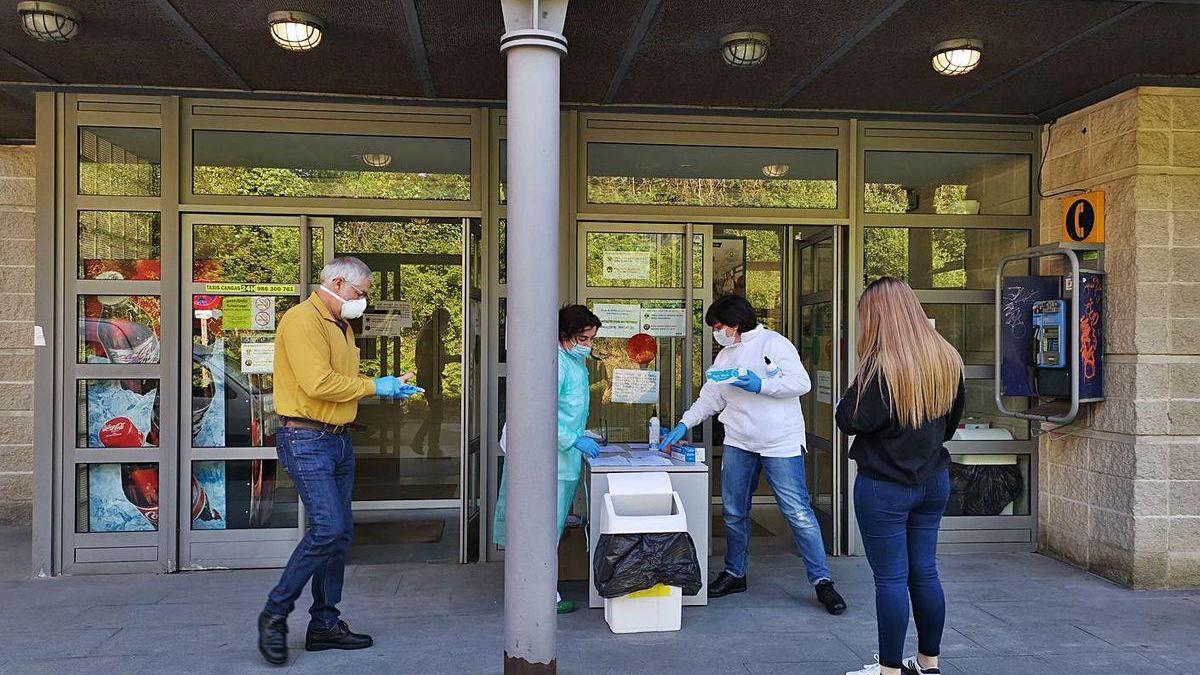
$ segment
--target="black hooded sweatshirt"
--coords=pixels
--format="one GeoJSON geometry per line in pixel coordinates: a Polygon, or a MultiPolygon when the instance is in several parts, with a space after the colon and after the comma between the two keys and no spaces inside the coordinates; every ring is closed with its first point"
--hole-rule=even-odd
{"type": "Polygon", "coordinates": [[[964,410],[965,384],[960,378],[956,397],[949,412],[914,429],[901,424],[892,409],[887,382],[881,376],[877,383],[868,384],[863,390],[862,401],[858,402],[859,382],[852,385],[838,405],[836,412],[837,427],[844,433],[855,436],[849,455],[857,462],[859,471],[870,478],[908,485],[920,485],[950,466],[950,457],[944,443],[953,437],[964,410]]]}

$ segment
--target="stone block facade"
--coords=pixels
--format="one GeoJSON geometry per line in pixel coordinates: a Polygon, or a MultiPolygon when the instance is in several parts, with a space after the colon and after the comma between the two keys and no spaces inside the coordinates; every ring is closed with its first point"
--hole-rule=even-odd
{"type": "MultiPolygon", "coordinates": [[[[1200,89],[1139,88],[1063,118],[1043,132],[1043,145],[1050,136],[1041,189],[1048,194],[1078,187],[1106,192],[1106,402],[1087,407],[1075,426],[1046,432],[1041,438],[1039,540],[1040,549],[1119,582],[1139,587],[1200,587],[1200,391],[1200,89]]],[[[1041,238],[1045,243],[1059,240],[1062,202],[1068,195],[1041,199],[1041,238]]]]}
{"type": "Polygon", "coordinates": [[[35,180],[35,155],[33,146],[0,146],[0,523],[29,524],[32,511],[33,433],[33,386],[34,356],[32,344],[34,307],[33,267],[35,256],[35,180]]]}

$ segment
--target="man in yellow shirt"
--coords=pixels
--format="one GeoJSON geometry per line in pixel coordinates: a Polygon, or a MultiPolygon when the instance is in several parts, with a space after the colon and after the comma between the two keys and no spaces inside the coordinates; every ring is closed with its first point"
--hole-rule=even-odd
{"type": "Polygon", "coordinates": [[[277,456],[293,480],[306,511],[308,526],[258,619],[259,650],[268,662],[279,665],[287,661],[287,617],[310,578],[313,598],[305,644],[308,651],[368,648],[374,643],[369,636],[351,632],[337,608],[342,592],[346,554],[353,532],[351,501],[355,461],[348,426],[356,419],[358,400],[371,396],[401,400],[421,391],[390,375],[373,379],[359,373],[359,353],[348,321],[360,317],[365,310],[372,281],[370,269],[355,257],[333,259],[322,271],[322,286],[305,301],[285,313],[276,331],[274,370],[275,407],[282,423],[277,435],[277,456]]]}

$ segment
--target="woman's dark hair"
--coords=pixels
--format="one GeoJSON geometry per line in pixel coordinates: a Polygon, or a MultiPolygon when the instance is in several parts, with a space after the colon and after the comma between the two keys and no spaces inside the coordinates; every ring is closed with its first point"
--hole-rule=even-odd
{"type": "Polygon", "coordinates": [[[559,341],[571,340],[589,328],[600,328],[602,324],[599,318],[584,305],[567,305],[560,309],[558,318],[559,324],[559,341]]]}
{"type": "Polygon", "coordinates": [[[711,304],[706,313],[705,318],[706,324],[711,327],[718,323],[728,327],[736,327],[740,334],[756,329],[759,324],[753,308],[745,298],[737,295],[726,295],[719,298],[711,304]]]}

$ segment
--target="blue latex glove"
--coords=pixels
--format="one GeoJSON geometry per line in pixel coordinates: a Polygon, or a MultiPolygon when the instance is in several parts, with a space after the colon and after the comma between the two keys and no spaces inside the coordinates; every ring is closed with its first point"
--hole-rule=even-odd
{"type": "Polygon", "coordinates": [[[387,399],[401,397],[402,389],[405,385],[398,380],[395,376],[388,375],[374,379],[375,388],[375,396],[387,399]]]}
{"type": "Polygon", "coordinates": [[[730,384],[735,387],[742,389],[748,392],[757,394],[761,392],[762,381],[759,375],[752,371],[747,371],[747,374],[739,377],[730,384]]]}
{"type": "Polygon", "coordinates": [[[600,454],[600,446],[595,440],[587,436],[582,436],[574,442],[574,447],[582,453],[590,458],[597,458],[600,454]]]}
{"type": "Polygon", "coordinates": [[[663,436],[657,447],[660,451],[668,448],[682,439],[686,435],[688,428],[685,424],[679,423],[669,432],[663,436]]]}
{"type": "Polygon", "coordinates": [[[424,389],[420,387],[403,383],[401,383],[401,391],[397,398],[406,399],[417,394],[424,393],[424,389]]]}

